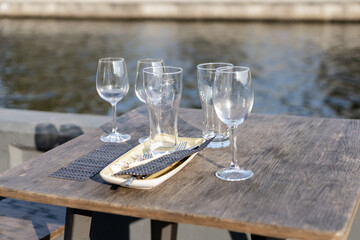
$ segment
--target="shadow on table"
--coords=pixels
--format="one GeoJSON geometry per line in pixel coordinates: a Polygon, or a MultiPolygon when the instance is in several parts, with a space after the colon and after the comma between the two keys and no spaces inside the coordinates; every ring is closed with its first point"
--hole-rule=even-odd
{"type": "Polygon", "coordinates": [[[218,163],[212,160],[201,154],[201,152],[195,157],[197,157],[205,161],[219,169],[221,168],[225,168],[227,166],[218,163]]]}

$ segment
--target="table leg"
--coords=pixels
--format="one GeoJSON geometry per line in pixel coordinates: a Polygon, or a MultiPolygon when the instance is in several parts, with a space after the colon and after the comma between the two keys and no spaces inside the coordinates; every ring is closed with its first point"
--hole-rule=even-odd
{"type": "Polygon", "coordinates": [[[178,225],[177,223],[166,222],[155,220],[151,220],[151,240],[176,240],[177,235],[177,231],[178,225]]]}
{"type": "Polygon", "coordinates": [[[70,208],[67,208],[66,211],[65,227],[64,240],[79,239],[90,239],[89,235],[90,231],[91,221],[92,212],[90,211],[83,210],[70,208]]]}

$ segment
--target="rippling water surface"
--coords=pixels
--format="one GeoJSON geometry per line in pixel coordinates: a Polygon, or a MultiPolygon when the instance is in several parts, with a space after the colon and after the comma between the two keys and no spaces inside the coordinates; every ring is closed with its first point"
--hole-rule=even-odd
{"type": "Polygon", "coordinates": [[[360,118],[360,24],[308,23],[208,22],[145,21],[76,21],[44,20],[14,20],[2,19],[0,23],[0,107],[9,108],[96,114],[111,114],[110,104],[100,99],[95,89],[95,76],[98,58],[110,56],[120,56],[126,59],[131,87],[128,95],[117,105],[119,114],[141,105],[134,92],[133,86],[137,59],[147,57],[159,57],[164,59],[167,64],[184,68],[184,90],[181,105],[185,107],[201,108],[197,90],[196,73],[196,65],[203,62],[220,61],[249,66],[252,70],[255,88],[255,103],[253,111],[263,113],[331,117],[360,118]]]}

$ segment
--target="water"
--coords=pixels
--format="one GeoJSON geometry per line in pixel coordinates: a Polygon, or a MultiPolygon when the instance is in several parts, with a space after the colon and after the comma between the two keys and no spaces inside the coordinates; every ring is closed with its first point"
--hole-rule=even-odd
{"type": "Polygon", "coordinates": [[[0,107],[9,108],[96,114],[111,114],[110,105],[98,96],[95,86],[95,77],[98,58],[110,56],[118,56],[126,59],[131,87],[128,94],[118,105],[118,113],[120,114],[141,105],[134,92],[134,83],[137,59],[148,57],[164,58],[166,65],[178,66],[184,68],[184,86],[181,107],[201,108],[196,79],[196,64],[213,61],[230,62],[251,67],[255,90],[255,99],[253,112],[310,116],[360,118],[360,24],[306,23],[215,22],[137,21],[81,21],[1,19],[0,24],[0,107]]]}

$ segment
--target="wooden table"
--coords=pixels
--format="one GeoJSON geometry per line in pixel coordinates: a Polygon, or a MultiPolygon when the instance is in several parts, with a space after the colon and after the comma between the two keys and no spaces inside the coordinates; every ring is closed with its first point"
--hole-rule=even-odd
{"type": "MultiPolygon", "coordinates": [[[[346,239],[348,234],[359,202],[360,184],[360,121],[356,120],[330,119],[258,114],[253,113],[239,129],[238,140],[238,156],[240,165],[253,170],[254,175],[251,179],[241,182],[225,182],[216,178],[213,173],[220,167],[229,166],[230,148],[220,150],[206,149],[201,152],[179,173],[158,187],[150,190],[138,190],[112,186],[97,178],[81,182],[48,177],[53,172],[103,144],[99,139],[103,129],[83,135],[0,175],[0,196],[64,206],[72,210],[86,210],[138,217],[170,222],[193,224],[261,235],[283,238],[316,239],[346,239]]],[[[119,129],[132,135],[131,143],[136,144],[137,139],[148,132],[148,117],[146,108],[138,108],[118,118],[119,129]]],[[[181,109],[179,121],[179,135],[199,137],[201,133],[201,110],[181,109]]],[[[106,124],[101,128],[109,129],[111,124],[106,124]]]]}

